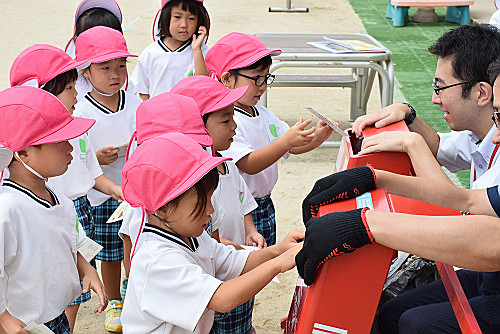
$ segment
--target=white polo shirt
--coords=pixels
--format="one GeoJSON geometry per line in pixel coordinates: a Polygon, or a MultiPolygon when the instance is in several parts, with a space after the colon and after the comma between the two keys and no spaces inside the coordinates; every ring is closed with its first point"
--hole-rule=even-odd
{"type": "Polygon", "coordinates": [[[78,222],[73,203],[61,193],[54,192],[47,188],[53,199],[54,205],[36,195],[31,191],[9,180],[3,180],[3,191],[0,196],[0,314],[7,310],[15,317],[27,324],[34,322],[38,324],[47,322],[61,315],[69,303],[73,301],[82,293],[76,264],[78,247],[87,240],[78,222]]]}
{"type": "Polygon", "coordinates": [[[155,226],[147,224],[140,238],[144,238],[144,242],[132,261],[126,296],[121,318],[124,333],[135,334],[154,333],[171,334],[190,333],[209,333],[214,319],[214,311],[206,308],[216,290],[223,282],[239,276],[245,265],[250,251],[237,251],[231,246],[226,246],[218,243],[205,232],[198,238],[189,238],[189,243],[185,242],[179,237],[155,226]]]}
{"type": "Polygon", "coordinates": [[[494,124],[482,142],[477,135],[470,131],[452,131],[449,133],[438,133],[440,140],[438,151],[436,157],[439,163],[448,169],[453,172],[470,169],[470,189],[484,189],[496,185],[500,185],[500,175],[499,152],[492,157],[496,145],[492,143],[492,137],[496,129],[494,124]]]}
{"type": "MultiPolygon", "coordinates": [[[[137,65],[131,77],[131,81],[135,92],[143,94],[147,94],[151,97],[170,91],[175,84],[184,78],[195,74],[194,55],[191,45],[191,39],[175,50],[170,50],[160,39],[148,45],[138,58],[137,65]]],[[[205,56],[209,49],[205,44],[202,44],[202,52],[205,56]]]]}
{"type": "Polygon", "coordinates": [[[236,243],[241,245],[245,244],[245,238],[246,234],[244,220],[244,216],[258,207],[247,185],[239,173],[235,164],[231,161],[225,161],[223,164],[225,170],[224,174],[219,173],[219,183],[212,197],[212,203],[217,202],[224,208],[224,214],[221,218],[219,229],[219,236],[226,238],[236,243]]]}
{"type": "MultiPolygon", "coordinates": [[[[114,112],[101,104],[89,94],[76,104],[74,115],[80,117],[95,119],[96,123],[88,132],[91,144],[94,150],[97,151],[106,146],[120,146],[128,143],[135,129],[136,113],[137,108],[142,101],[140,98],[122,90],[118,93],[120,98],[119,100],[118,111],[114,112]]],[[[125,163],[125,156],[122,156],[112,163],[108,165],[101,165],[104,175],[116,184],[121,185],[121,171],[125,163]]],[[[111,197],[92,188],[87,195],[92,206],[99,206],[111,197]]]]}
{"type": "MultiPolygon", "coordinates": [[[[220,152],[223,156],[232,158],[235,164],[242,158],[252,152],[261,148],[265,147],[284,134],[289,130],[289,126],[284,122],[278,119],[274,114],[264,107],[260,106],[253,106],[254,115],[251,114],[240,108],[235,106],[234,120],[237,124],[236,134],[233,138],[233,142],[228,150],[220,152]]],[[[247,174],[240,170],[239,171],[251,192],[254,198],[260,198],[271,194],[271,192],[278,179],[278,165],[277,162],[264,170],[254,175],[247,174]]],[[[282,157],[288,158],[289,152],[282,157]]]]}
{"type": "Polygon", "coordinates": [[[69,140],[73,147],[72,155],[73,159],[67,170],[63,175],[51,178],[48,179],[47,185],[52,188],[63,193],[67,197],[74,200],[87,194],[92,189],[95,184],[95,179],[102,175],[103,173],[91,144],[87,132],[81,136],[74,139],[69,140]]]}

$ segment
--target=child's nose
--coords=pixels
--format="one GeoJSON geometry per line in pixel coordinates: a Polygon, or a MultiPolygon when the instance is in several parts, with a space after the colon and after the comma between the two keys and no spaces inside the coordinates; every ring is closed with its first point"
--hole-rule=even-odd
{"type": "Polygon", "coordinates": [[[214,208],[213,206],[210,198],[207,199],[206,211],[206,215],[210,215],[214,213],[214,208]]]}

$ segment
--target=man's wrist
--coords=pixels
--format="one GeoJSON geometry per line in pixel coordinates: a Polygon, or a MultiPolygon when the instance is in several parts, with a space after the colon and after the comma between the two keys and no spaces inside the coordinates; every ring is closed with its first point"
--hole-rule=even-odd
{"type": "Polygon", "coordinates": [[[409,116],[407,116],[404,120],[406,124],[407,125],[411,125],[416,117],[416,110],[408,103],[404,102],[403,104],[407,106],[409,108],[410,112],[409,116]]]}

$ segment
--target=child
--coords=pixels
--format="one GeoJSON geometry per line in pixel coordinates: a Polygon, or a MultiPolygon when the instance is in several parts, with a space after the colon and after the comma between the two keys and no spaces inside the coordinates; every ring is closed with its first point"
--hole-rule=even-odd
{"type": "MultiPolygon", "coordinates": [[[[238,172],[236,165],[231,161],[226,161],[217,166],[219,173],[219,183],[212,197],[212,202],[216,201],[224,208],[224,214],[219,227],[219,234],[221,241],[226,244],[228,239],[237,245],[237,250],[242,245],[256,246],[262,249],[265,245],[265,240],[257,231],[252,219],[251,212],[258,207],[244,180],[238,172]]],[[[173,87],[172,91],[192,97],[198,104],[206,127],[214,142],[213,147],[216,155],[220,156],[219,151],[227,150],[231,146],[232,138],[235,134],[236,124],[233,119],[234,111],[234,103],[246,93],[248,86],[230,90],[217,81],[205,76],[193,76],[182,80],[173,87]]],[[[252,299],[225,314],[217,314],[210,333],[224,333],[228,331],[235,333],[248,334],[252,329],[252,320],[253,298],[252,299]]]]}
{"type": "Polygon", "coordinates": [[[47,187],[45,183],[47,178],[62,175],[72,161],[70,139],[79,136],[88,130],[96,121],[71,116],[64,105],[53,95],[33,87],[13,87],[0,92],[0,171],[9,166],[9,178],[2,183],[0,198],[0,282],[0,325],[7,333],[19,333],[28,323],[44,324],[56,333],[70,333],[68,322],[64,313],[66,306],[83,292],[88,292],[90,287],[99,295],[100,304],[94,312],[102,312],[108,300],[97,273],[77,250],[87,239],[80,228],[73,203],[62,194],[47,187]],[[83,289],[79,286],[78,276],[83,280],[83,289]]]}
{"type": "MultiPolygon", "coordinates": [[[[10,80],[11,86],[33,84],[54,95],[65,105],[69,113],[73,113],[77,93],[75,89],[75,83],[78,76],[77,69],[88,66],[88,62],[76,62],[63,51],[51,45],[37,44],[26,49],[15,59],[10,72],[10,80]]],[[[51,189],[57,190],[73,201],[78,217],[87,237],[94,239],[94,223],[91,211],[91,207],[86,195],[92,188],[107,194],[120,201],[123,200],[121,188],[103,175],[95,154],[89,140],[88,135],[85,133],[80,136],[69,141],[73,148],[72,154],[73,160],[67,171],[63,175],[51,178],[47,183],[51,189]]],[[[83,294],[66,309],[66,313],[72,333],[80,304],[90,300],[90,292],[83,294]]],[[[95,260],[92,259],[90,263],[95,269],[95,260]]]]}
{"type": "MultiPolygon", "coordinates": [[[[104,174],[115,183],[120,184],[121,176],[121,170],[125,163],[124,153],[129,139],[135,129],[135,111],[142,100],[120,89],[127,78],[126,57],[134,56],[128,52],[125,40],[121,33],[108,27],[98,26],[90,29],[79,35],[76,42],[76,55],[78,60],[83,59],[91,60],[92,64],[84,70],[82,76],[92,85],[92,91],[86,94],[76,106],[75,115],[96,119],[96,126],[88,132],[92,146],[97,149],[97,157],[104,174]]],[[[121,331],[121,324],[119,320],[122,304],[120,293],[121,263],[123,256],[123,244],[117,233],[120,227],[120,221],[107,224],[107,220],[118,206],[118,201],[105,194],[92,189],[87,196],[93,208],[93,214],[96,227],[95,240],[105,248],[97,255],[96,259],[101,261],[101,273],[110,301],[106,315],[105,328],[109,331],[121,331]]]]}
{"type": "Polygon", "coordinates": [[[143,100],[147,99],[168,91],[180,80],[195,73],[196,74],[208,75],[204,61],[204,56],[209,48],[205,44],[205,37],[209,34],[210,24],[208,13],[200,0],[162,0],[162,8],[158,24],[158,35],[159,39],[148,46],[139,57],[137,66],[132,76],[131,81],[136,92],[138,92],[143,100]]]}
{"type": "Polygon", "coordinates": [[[208,333],[212,325],[214,311],[225,312],[250,299],[268,283],[277,274],[294,268],[294,257],[303,245],[297,242],[304,237],[303,232],[294,231],[276,246],[253,252],[236,250],[232,247],[219,244],[204,232],[213,210],[210,199],[217,184],[218,174],[215,167],[226,159],[212,156],[200,147],[195,141],[183,134],[167,134],[146,141],[137,149],[127,162],[122,173],[122,185],[126,201],[135,207],[141,207],[144,214],[148,214],[148,221],[141,236],[143,244],[134,257],[132,263],[128,290],[122,317],[124,326],[124,333],[208,333]]]}
{"type": "Polygon", "coordinates": [[[249,89],[243,97],[235,103],[235,113],[234,118],[238,126],[234,141],[229,149],[221,153],[225,156],[231,157],[235,162],[258,204],[258,208],[251,213],[258,232],[263,235],[268,245],[274,245],[276,241],[275,209],[270,196],[278,177],[278,169],[277,160],[282,157],[288,157],[289,153],[297,154],[307,152],[317,147],[330,136],[333,130],[321,121],[313,128],[304,130],[311,120],[303,121],[302,119],[291,128],[263,106],[255,106],[273,78],[268,72],[272,61],[270,56],[281,54],[280,50],[270,50],[256,37],[252,35],[239,33],[230,33],[219,40],[207,53],[206,62],[209,71],[228,88],[233,89],[248,85],[249,89]]]}

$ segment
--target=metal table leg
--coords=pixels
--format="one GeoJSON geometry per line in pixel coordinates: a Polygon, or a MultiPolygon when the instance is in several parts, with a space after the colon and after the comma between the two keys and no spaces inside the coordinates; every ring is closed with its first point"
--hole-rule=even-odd
{"type": "Polygon", "coordinates": [[[269,12],[309,12],[309,8],[291,8],[291,0],[287,0],[287,7],[285,8],[273,7],[269,7],[269,12]]]}

